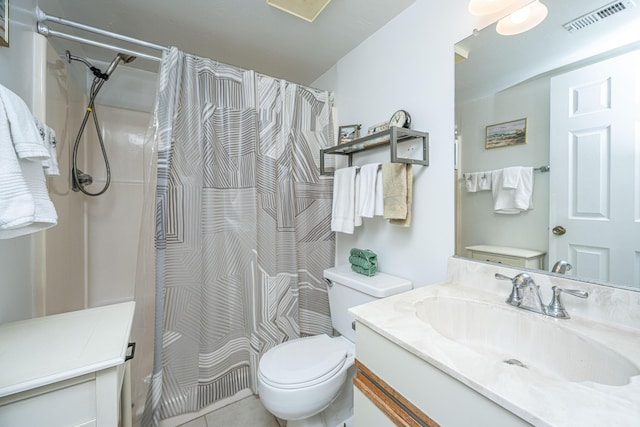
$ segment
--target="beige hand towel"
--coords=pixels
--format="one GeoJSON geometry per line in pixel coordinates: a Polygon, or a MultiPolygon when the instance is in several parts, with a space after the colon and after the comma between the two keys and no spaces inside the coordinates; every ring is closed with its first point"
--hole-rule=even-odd
{"type": "Polygon", "coordinates": [[[409,226],[411,218],[410,215],[410,205],[412,201],[412,170],[411,165],[385,162],[382,166],[383,192],[384,204],[384,218],[391,220],[395,224],[409,226]]]}
{"type": "Polygon", "coordinates": [[[411,226],[412,196],[413,189],[412,166],[413,165],[407,164],[405,165],[406,169],[406,215],[405,219],[391,219],[390,222],[392,224],[407,227],[411,226]]]}

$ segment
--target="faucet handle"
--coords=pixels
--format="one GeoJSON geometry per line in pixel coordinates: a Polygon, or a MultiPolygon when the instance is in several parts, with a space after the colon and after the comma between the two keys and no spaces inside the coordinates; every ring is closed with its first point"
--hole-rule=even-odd
{"type": "Polygon", "coordinates": [[[570,295],[585,299],[588,298],[588,293],[584,291],[572,289],[563,289],[556,286],[552,286],[553,295],[551,303],[547,307],[547,315],[557,318],[566,319],[570,318],[570,317],[563,304],[560,298],[561,293],[566,293],[570,295]]]}
{"type": "Polygon", "coordinates": [[[510,294],[505,302],[509,304],[517,307],[521,305],[523,298],[522,290],[523,284],[521,278],[521,274],[527,274],[523,273],[517,275],[513,278],[499,273],[495,273],[495,278],[501,280],[507,280],[511,282],[513,286],[510,294]]]}

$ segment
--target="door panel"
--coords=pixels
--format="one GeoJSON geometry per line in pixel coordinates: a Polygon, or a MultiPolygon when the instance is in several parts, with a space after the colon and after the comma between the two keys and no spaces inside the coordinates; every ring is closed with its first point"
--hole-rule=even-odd
{"type": "Polygon", "coordinates": [[[640,173],[640,52],[633,52],[551,78],[550,156],[551,160],[550,190],[550,227],[563,226],[567,231],[562,235],[550,234],[550,265],[561,258],[571,263],[574,275],[631,286],[640,287],[640,173]]]}

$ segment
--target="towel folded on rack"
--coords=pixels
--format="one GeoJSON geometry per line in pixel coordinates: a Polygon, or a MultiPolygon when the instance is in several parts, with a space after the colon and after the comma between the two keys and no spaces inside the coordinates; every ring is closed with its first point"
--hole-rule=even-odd
{"type": "Polygon", "coordinates": [[[359,189],[358,212],[361,217],[371,218],[375,215],[376,201],[376,194],[378,171],[380,163],[373,163],[362,166],[359,173],[359,189]]]}
{"type": "Polygon", "coordinates": [[[520,167],[518,173],[517,178],[511,177],[511,171],[508,172],[506,183],[505,182],[505,170],[501,169],[492,171],[492,192],[494,204],[494,212],[501,214],[516,214],[533,208],[532,198],[533,194],[533,167],[520,167]],[[515,184],[515,188],[511,187],[515,184]]]}
{"type": "Polygon", "coordinates": [[[463,175],[466,191],[472,193],[477,191],[478,189],[478,173],[474,172],[470,172],[472,173],[467,173],[463,175]]]}
{"type": "Polygon", "coordinates": [[[356,171],[357,167],[349,167],[336,170],[334,177],[332,213],[331,231],[341,232],[349,234],[353,234],[355,225],[355,208],[356,196],[355,191],[356,171]]]}
{"type": "Polygon", "coordinates": [[[381,165],[377,171],[376,179],[375,198],[375,213],[374,211],[375,216],[383,216],[384,212],[383,184],[382,173],[381,165]]]}
{"type": "Polygon", "coordinates": [[[492,188],[492,177],[491,172],[479,172],[478,175],[478,191],[484,191],[491,190],[492,188]]]}
{"type": "Polygon", "coordinates": [[[502,169],[503,173],[502,178],[502,188],[507,189],[514,189],[518,188],[521,179],[522,167],[517,166],[515,167],[509,167],[502,169]]]}
{"type": "Polygon", "coordinates": [[[470,193],[481,191],[491,190],[492,186],[491,172],[482,171],[484,172],[469,172],[463,174],[463,179],[466,191],[470,193]]]}
{"type": "Polygon", "coordinates": [[[391,223],[407,226],[410,225],[411,216],[412,190],[412,168],[410,164],[384,162],[382,166],[384,209],[384,219],[395,220],[391,223]]]}
{"type": "Polygon", "coordinates": [[[349,262],[350,262],[352,271],[369,276],[372,276],[376,274],[378,265],[377,256],[373,251],[366,249],[352,248],[350,252],[349,262]]]}
{"type": "MultiPolygon", "coordinates": [[[[409,227],[411,223],[412,215],[413,187],[412,164],[393,164],[395,170],[392,174],[397,180],[398,176],[400,181],[404,175],[404,185],[398,180],[392,185],[390,201],[385,195],[385,208],[386,210],[388,200],[391,207],[390,212],[395,213],[404,212],[404,214],[399,214],[397,217],[389,218],[390,224],[399,225],[405,227],[409,227]],[[404,199],[401,198],[400,194],[403,194],[404,199]],[[393,185],[397,185],[395,191],[393,185]]],[[[386,213],[384,218],[387,218],[386,213]]]]}

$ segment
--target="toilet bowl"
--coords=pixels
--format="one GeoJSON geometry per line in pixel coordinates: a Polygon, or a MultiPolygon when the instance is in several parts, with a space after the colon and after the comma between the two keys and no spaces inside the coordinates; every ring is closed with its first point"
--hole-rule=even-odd
{"type": "Polygon", "coordinates": [[[326,334],[288,341],[270,350],[261,358],[258,374],[258,386],[260,398],[264,406],[276,417],[286,420],[299,420],[311,417],[326,409],[333,401],[346,381],[348,369],[354,364],[355,345],[342,337],[330,337],[326,334]]]}
{"type": "Polygon", "coordinates": [[[381,273],[368,277],[355,273],[346,265],[325,270],[324,275],[327,282],[332,324],[340,336],[332,337],[325,334],[291,340],[278,345],[266,352],[260,359],[258,370],[258,393],[265,408],[275,416],[287,422],[287,427],[326,427],[325,419],[331,419],[331,427],[346,421],[349,426],[353,415],[352,377],[355,373],[355,334],[352,326],[353,320],[347,311],[351,307],[412,289],[411,281],[381,273]],[[328,414],[331,409],[336,413],[328,414]]]}

